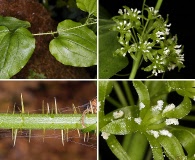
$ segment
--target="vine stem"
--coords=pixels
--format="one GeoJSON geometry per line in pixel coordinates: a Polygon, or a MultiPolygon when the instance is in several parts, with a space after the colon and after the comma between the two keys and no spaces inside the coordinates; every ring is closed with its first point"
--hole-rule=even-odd
{"type": "MultiPolygon", "coordinates": [[[[67,31],[76,29],[89,25],[97,24],[97,22],[91,22],[93,23],[88,23],[78,26],[67,29],[63,30],[65,33],[67,31]]],[[[58,31],[53,32],[51,31],[52,32],[42,33],[33,34],[34,36],[47,35],[51,35],[58,34],[58,31]]]]}
{"type": "Polygon", "coordinates": [[[33,34],[34,36],[45,35],[53,35],[59,33],[57,32],[58,31],[54,32],[50,31],[52,32],[42,33],[33,34]]]}

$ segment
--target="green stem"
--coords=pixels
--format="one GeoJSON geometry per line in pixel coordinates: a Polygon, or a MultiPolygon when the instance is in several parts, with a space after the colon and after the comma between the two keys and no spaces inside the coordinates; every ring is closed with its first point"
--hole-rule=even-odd
{"type": "MultiPolygon", "coordinates": [[[[0,129],[83,129],[81,121],[82,114],[27,114],[23,113],[19,114],[10,114],[6,113],[8,114],[0,114],[0,129]]],[[[85,117],[84,122],[86,127],[96,123],[96,121],[97,123],[96,114],[87,114],[85,117]]]]}
{"type": "Polygon", "coordinates": [[[127,96],[128,101],[130,106],[134,106],[135,102],[134,104],[134,99],[129,86],[128,87],[128,82],[126,81],[122,81],[124,89],[125,89],[125,92],[127,96]]]}
{"type": "Polygon", "coordinates": [[[155,10],[160,10],[161,5],[163,1],[164,0],[158,0],[155,7],[155,10]]]}
{"type": "Polygon", "coordinates": [[[129,79],[134,79],[136,75],[137,71],[139,67],[142,55],[142,53],[140,52],[138,52],[137,58],[138,59],[134,60],[132,69],[130,74],[129,79]]]}
{"type": "Polygon", "coordinates": [[[114,82],[114,88],[116,92],[117,96],[118,97],[120,102],[121,102],[122,106],[127,106],[127,102],[124,95],[122,90],[118,83],[119,82],[114,82]]]}

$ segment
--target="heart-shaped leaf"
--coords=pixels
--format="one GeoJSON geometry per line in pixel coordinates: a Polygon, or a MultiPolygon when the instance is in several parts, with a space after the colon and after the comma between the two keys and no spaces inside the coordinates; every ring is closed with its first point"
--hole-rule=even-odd
{"type": "Polygon", "coordinates": [[[30,25],[28,22],[22,21],[15,18],[9,17],[0,17],[0,68],[0,78],[3,79],[7,79],[11,77],[20,71],[26,64],[30,58],[34,50],[35,46],[35,40],[31,33],[25,28],[22,27],[29,27],[30,25]]]}
{"type": "Polygon", "coordinates": [[[49,47],[49,49],[52,55],[60,62],[66,65],[68,65],[80,67],[87,67],[92,66],[97,64],[97,60],[96,47],[97,46],[96,41],[96,36],[94,32],[85,26],[80,23],[69,20],[66,20],[59,23],[57,29],[59,36],[51,41],[49,47]]]}

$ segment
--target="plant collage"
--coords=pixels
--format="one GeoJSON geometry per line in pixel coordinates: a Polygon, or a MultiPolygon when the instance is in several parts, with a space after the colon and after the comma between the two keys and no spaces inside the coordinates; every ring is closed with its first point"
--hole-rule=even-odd
{"type": "Polygon", "coordinates": [[[16,160],[20,159],[37,160],[157,160],[195,160],[195,83],[194,64],[192,56],[193,52],[193,38],[195,34],[193,23],[193,4],[182,1],[172,0],[116,0],[110,1],[96,0],[0,0],[0,122],[0,160],[16,160]]]}

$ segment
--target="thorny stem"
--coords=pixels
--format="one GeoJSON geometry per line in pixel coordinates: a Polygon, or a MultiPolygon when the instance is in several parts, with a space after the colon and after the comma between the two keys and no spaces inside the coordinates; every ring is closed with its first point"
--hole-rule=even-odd
{"type": "MultiPolygon", "coordinates": [[[[13,113],[0,113],[0,129],[12,129],[14,144],[15,145],[17,134],[18,129],[25,129],[29,130],[30,134],[32,129],[41,129],[46,130],[55,129],[59,129],[61,130],[62,138],[62,144],[64,145],[64,139],[63,133],[64,135],[64,130],[68,131],[70,129],[77,129],[79,133],[79,130],[85,128],[82,126],[89,127],[97,123],[97,115],[92,113],[93,114],[86,114],[84,118],[83,119],[83,114],[77,114],[77,113],[76,109],[73,114],[58,114],[57,111],[57,107],[56,98],[55,101],[55,113],[49,113],[49,107],[48,105],[48,110],[46,114],[30,114],[25,113],[22,94],[21,95],[21,104],[22,108],[21,113],[17,113],[17,115],[14,110],[13,113]]],[[[91,102],[90,100],[90,104],[91,106],[91,102]]],[[[72,108],[75,109],[75,108],[76,107],[72,108]]],[[[91,111],[87,112],[88,113],[91,111]]]]}
{"type": "MultiPolygon", "coordinates": [[[[82,114],[27,114],[23,113],[19,114],[12,114],[9,113],[5,114],[0,114],[0,129],[81,129],[83,128],[81,122],[81,120],[82,114]]],[[[87,114],[85,117],[85,126],[87,127],[91,125],[96,123],[96,114],[87,114]]]]}

